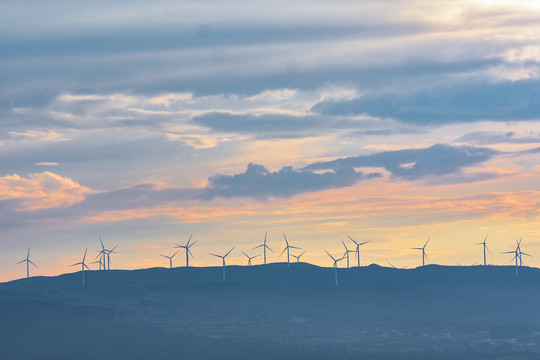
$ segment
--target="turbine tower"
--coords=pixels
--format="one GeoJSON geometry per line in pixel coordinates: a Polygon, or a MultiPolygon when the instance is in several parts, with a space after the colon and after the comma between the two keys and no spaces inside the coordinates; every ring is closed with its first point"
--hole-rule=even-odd
{"type": "Polygon", "coordinates": [[[344,255],[342,258],[336,259],[325,250],[324,250],[327,254],[334,262],[333,261],[333,266],[335,274],[335,286],[339,285],[338,284],[338,277],[337,272],[338,266],[338,262],[344,259],[344,255]]]}
{"type": "Polygon", "coordinates": [[[341,240],[342,243],[345,249],[344,257],[346,257],[347,261],[347,268],[349,268],[349,253],[357,253],[353,250],[349,250],[343,240],[341,240]]]}
{"type": "Polygon", "coordinates": [[[300,250],[301,248],[289,245],[288,241],[285,234],[283,233],[284,238],[286,242],[286,246],[285,248],[280,255],[281,256],[286,250],[287,252],[287,259],[288,267],[290,267],[290,249],[298,249],[300,250]]]}
{"type": "Polygon", "coordinates": [[[191,243],[192,236],[191,234],[186,245],[182,245],[176,244],[175,248],[181,248],[185,249],[186,257],[186,267],[189,267],[189,255],[193,256],[190,250],[190,248],[198,241],[193,241],[195,242],[191,243]]]}
{"type": "Polygon", "coordinates": [[[424,246],[420,248],[410,248],[412,249],[421,250],[422,252],[422,266],[425,266],[425,260],[428,260],[427,253],[426,255],[425,249],[427,245],[430,240],[430,238],[429,237],[424,246]]]}
{"type": "Polygon", "coordinates": [[[85,260],[87,253],[87,249],[86,247],[85,252],[83,258],[81,262],[70,265],[71,266],[81,265],[82,271],[82,285],[84,288],[85,284],[85,276],[84,274],[85,268],[89,270],[90,270],[87,265],[86,266],[85,260]]]}
{"type": "Polygon", "coordinates": [[[248,266],[251,266],[252,265],[251,261],[252,259],[257,257],[261,255],[250,256],[243,251],[241,252],[247,257],[248,261],[248,266]]]}
{"type": "Polygon", "coordinates": [[[480,243],[474,244],[477,245],[483,245],[483,250],[484,266],[488,265],[487,264],[486,259],[486,249],[489,250],[486,243],[487,238],[489,234],[489,232],[488,232],[485,237],[484,241],[480,243]]]}
{"type": "Polygon", "coordinates": [[[353,238],[347,235],[348,236],[350,240],[354,242],[356,246],[355,255],[357,258],[357,266],[360,267],[360,259],[359,248],[360,246],[370,242],[372,241],[370,240],[360,243],[356,242],[353,238]]]}
{"type": "Polygon", "coordinates": [[[294,256],[292,257],[296,258],[298,264],[300,259],[300,257],[308,250],[304,250],[301,254],[297,255],[291,254],[291,256],[294,256]]]}
{"type": "Polygon", "coordinates": [[[30,248],[28,248],[27,256],[26,258],[22,260],[17,263],[18,264],[25,262],[26,262],[27,276],[28,279],[29,277],[29,264],[31,264],[37,267],[29,258],[30,250],[30,248]]]}
{"type": "Polygon", "coordinates": [[[265,238],[263,244],[257,246],[252,249],[256,249],[260,247],[264,248],[263,249],[264,261],[265,266],[267,264],[266,257],[266,249],[267,249],[273,252],[273,251],[270,247],[266,245],[267,238],[267,234],[265,231],[265,238]]]}
{"type": "Polygon", "coordinates": [[[215,256],[216,257],[222,258],[223,274],[223,282],[227,281],[226,280],[225,269],[226,266],[225,259],[234,249],[234,247],[230,250],[224,255],[223,256],[211,253],[208,254],[215,256]]]}
{"type": "Polygon", "coordinates": [[[175,252],[172,256],[168,256],[160,254],[160,256],[164,257],[169,259],[170,267],[171,270],[173,266],[171,265],[173,264],[172,260],[174,257],[179,251],[179,250],[175,252]]]}

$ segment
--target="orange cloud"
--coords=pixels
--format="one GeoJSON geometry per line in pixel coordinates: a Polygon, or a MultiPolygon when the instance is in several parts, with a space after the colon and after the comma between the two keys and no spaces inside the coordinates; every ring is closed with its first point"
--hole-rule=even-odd
{"type": "Polygon", "coordinates": [[[67,206],[84,200],[85,195],[96,192],[81,185],[71,179],[49,172],[44,172],[40,173],[30,174],[28,178],[23,178],[16,174],[0,177],[0,200],[17,200],[20,208],[26,210],[32,210],[67,206]]]}

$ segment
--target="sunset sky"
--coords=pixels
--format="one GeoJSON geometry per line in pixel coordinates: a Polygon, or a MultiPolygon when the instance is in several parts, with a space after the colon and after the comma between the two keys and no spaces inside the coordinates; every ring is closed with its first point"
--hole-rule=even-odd
{"type": "MultiPolygon", "coordinates": [[[[523,237],[522,250],[533,257],[524,258],[526,265],[540,266],[540,4],[530,1],[272,1],[87,1],[30,1],[0,3],[0,282],[25,276],[24,258],[28,247],[38,268],[30,269],[32,275],[53,275],[78,270],[67,266],[80,261],[86,247],[93,262],[101,237],[108,248],[118,244],[118,253],[111,257],[113,268],[129,269],[169,265],[159,254],[170,255],[193,234],[193,266],[217,266],[222,263],[207,252],[223,253],[236,246],[227,263],[246,264],[242,250],[252,255],[268,231],[269,261],[285,261],[283,231],[292,244],[307,250],[302,260],[322,266],[333,265],[323,250],[341,256],[347,236],[370,243],[362,246],[361,263],[415,267],[422,264],[419,248],[431,236],[427,251],[431,263],[452,265],[482,263],[482,247],[477,245],[488,234],[489,264],[509,265],[513,256],[500,253],[514,249],[516,239],[523,237]]],[[[174,265],[184,266],[185,256],[176,256],[174,265]]]]}

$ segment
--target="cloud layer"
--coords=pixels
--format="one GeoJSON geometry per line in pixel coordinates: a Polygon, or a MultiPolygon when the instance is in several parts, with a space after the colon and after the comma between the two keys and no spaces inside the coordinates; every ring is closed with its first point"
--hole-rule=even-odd
{"type": "Polygon", "coordinates": [[[466,146],[452,146],[441,144],[436,144],[428,148],[420,149],[411,149],[395,151],[387,151],[369,155],[350,157],[324,162],[319,162],[306,166],[304,170],[319,170],[347,168],[376,167],[380,167],[384,168],[394,176],[403,178],[409,180],[413,180],[430,175],[435,175],[435,176],[458,173],[465,167],[475,165],[487,161],[498,153],[488,148],[482,148],[466,146]]]}

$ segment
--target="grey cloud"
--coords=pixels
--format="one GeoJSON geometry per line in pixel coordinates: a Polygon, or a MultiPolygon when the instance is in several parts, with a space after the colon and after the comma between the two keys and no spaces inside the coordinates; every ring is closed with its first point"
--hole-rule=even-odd
{"type": "Polygon", "coordinates": [[[475,132],[468,133],[460,137],[455,141],[461,142],[465,142],[483,145],[506,143],[517,144],[529,144],[540,143],[540,138],[539,134],[531,133],[526,136],[517,136],[516,132],[512,131],[503,133],[504,132],[486,132],[481,131],[475,132]]]}
{"type": "Polygon", "coordinates": [[[406,123],[430,125],[488,120],[502,121],[517,120],[537,120],[540,116],[540,81],[528,80],[526,81],[504,82],[493,84],[479,82],[475,83],[457,84],[424,88],[423,90],[411,90],[405,93],[399,92],[371,92],[359,99],[337,102],[329,101],[318,103],[311,110],[326,115],[349,115],[366,114],[378,117],[391,118],[406,123]]]}
{"type": "Polygon", "coordinates": [[[188,201],[199,199],[203,189],[183,188],[158,188],[155,184],[145,183],[123,189],[87,195],[84,201],[70,206],[70,210],[78,212],[92,212],[97,211],[120,210],[143,208],[153,208],[173,203],[177,206],[180,207],[188,201]]]}
{"type": "Polygon", "coordinates": [[[291,167],[284,167],[280,170],[275,172],[268,171],[264,166],[250,163],[244,173],[233,175],[224,175],[218,174],[210,178],[208,187],[205,190],[203,197],[207,199],[212,199],[216,197],[241,197],[245,196],[258,198],[277,197],[290,197],[300,193],[311,192],[354,185],[358,181],[365,178],[379,176],[378,174],[365,175],[350,168],[341,168],[333,172],[326,172],[321,174],[303,170],[295,170],[291,167]]]}
{"type": "Polygon", "coordinates": [[[358,130],[350,131],[342,135],[342,137],[347,138],[352,138],[372,136],[382,136],[399,135],[422,134],[427,133],[426,129],[422,128],[398,128],[386,129],[378,129],[358,130]]]}
{"type": "Polygon", "coordinates": [[[321,170],[347,168],[376,167],[382,167],[389,171],[393,176],[399,177],[410,180],[418,179],[425,176],[432,175],[439,176],[459,172],[462,168],[485,162],[499,153],[489,148],[472,147],[468,146],[453,146],[441,144],[436,144],[428,148],[400,150],[396,151],[386,151],[370,155],[343,158],[326,162],[320,162],[309,165],[304,168],[306,170],[321,170]]]}
{"type": "Polygon", "coordinates": [[[197,125],[204,126],[216,131],[254,134],[260,137],[266,138],[273,137],[287,138],[318,133],[321,129],[338,128],[355,128],[361,126],[358,122],[347,120],[318,116],[265,115],[237,115],[221,112],[212,112],[192,118],[197,125]]]}

